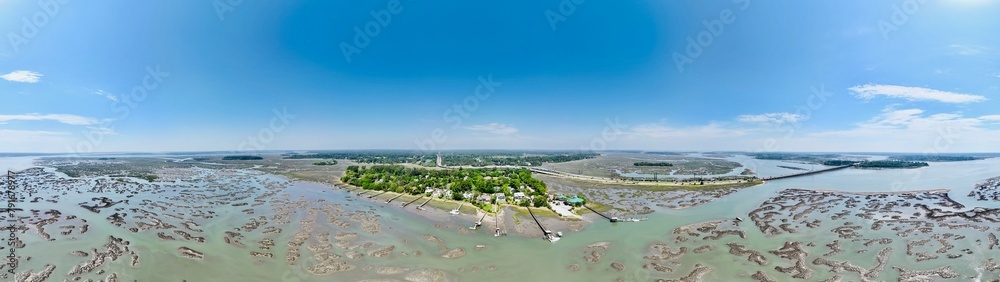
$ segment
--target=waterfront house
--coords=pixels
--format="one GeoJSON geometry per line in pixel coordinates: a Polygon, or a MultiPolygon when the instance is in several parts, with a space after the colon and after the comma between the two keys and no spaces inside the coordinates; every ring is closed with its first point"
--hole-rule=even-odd
{"type": "Polygon", "coordinates": [[[476,197],[476,201],[478,201],[484,203],[490,203],[492,199],[492,197],[488,194],[482,194],[476,197]]]}

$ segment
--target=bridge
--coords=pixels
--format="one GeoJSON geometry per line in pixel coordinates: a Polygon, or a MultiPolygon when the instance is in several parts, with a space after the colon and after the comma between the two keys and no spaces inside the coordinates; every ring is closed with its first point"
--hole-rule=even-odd
{"type": "Polygon", "coordinates": [[[765,181],[782,179],[815,174],[824,172],[842,169],[853,166],[853,164],[851,165],[838,166],[817,170],[812,170],[799,173],[790,174],[777,176],[765,177],[761,179],[765,181]]]}

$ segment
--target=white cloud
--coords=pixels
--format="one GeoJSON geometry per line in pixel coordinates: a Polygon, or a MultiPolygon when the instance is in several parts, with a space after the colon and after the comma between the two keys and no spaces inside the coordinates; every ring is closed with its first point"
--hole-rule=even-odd
{"type": "Polygon", "coordinates": [[[969,103],[980,102],[988,100],[987,98],[982,96],[950,92],[918,87],[914,87],[891,85],[866,84],[856,86],[849,88],[859,98],[867,100],[873,99],[877,96],[885,96],[891,98],[899,98],[911,101],[937,101],[947,103],[969,103]]]}
{"type": "Polygon", "coordinates": [[[463,127],[468,130],[483,132],[486,132],[499,135],[510,135],[518,132],[517,128],[509,126],[505,124],[497,123],[489,123],[491,124],[474,125],[463,127]]]}
{"type": "Polygon", "coordinates": [[[39,73],[31,71],[22,70],[18,70],[0,76],[0,78],[10,81],[14,82],[31,83],[36,83],[40,81],[40,79],[43,75],[39,73]]]}
{"type": "Polygon", "coordinates": [[[1000,122],[1000,115],[985,115],[987,116],[983,116],[979,117],[980,120],[994,122],[1000,122]]]}
{"type": "Polygon", "coordinates": [[[112,101],[117,102],[118,100],[118,98],[114,95],[110,93],[106,92],[102,90],[98,90],[92,93],[98,95],[99,95],[104,97],[112,101]]]}
{"type": "Polygon", "coordinates": [[[26,121],[42,121],[49,120],[71,125],[93,125],[98,123],[98,119],[68,114],[45,114],[45,115],[34,113],[28,113],[30,114],[12,115],[0,115],[0,124],[6,123],[9,121],[15,121],[19,120],[26,121]]]}
{"type": "Polygon", "coordinates": [[[737,117],[737,121],[748,123],[773,124],[795,123],[805,120],[805,119],[802,115],[783,112],[780,113],[768,113],[756,115],[742,115],[737,117]]]}
{"type": "Polygon", "coordinates": [[[90,134],[100,134],[104,136],[117,135],[119,134],[112,129],[113,128],[104,127],[90,126],[85,127],[88,129],[90,134]]]}
{"type": "Polygon", "coordinates": [[[970,56],[980,54],[990,49],[982,46],[973,46],[967,45],[953,44],[949,46],[949,47],[955,50],[955,54],[970,56]]]}

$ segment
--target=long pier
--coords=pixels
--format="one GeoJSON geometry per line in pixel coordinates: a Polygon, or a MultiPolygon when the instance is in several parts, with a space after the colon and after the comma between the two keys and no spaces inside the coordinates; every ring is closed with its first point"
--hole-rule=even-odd
{"type": "Polygon", "coordinates": [[[610,217],[590,207],[586,205],[583,206],[585,207],[591,211],[607,219],[611,222],[616,222],[618,221],[617,217],[610,217]]]}
{"type": "Polygon", "coordinates": [[[433,199],[433,197],[428,197],[428,199],[418,206],[417,207],[418,209],[421,208],[433,199]]]}
{"type": "Polygon", "coordinates": [[[530,207],[526,207],[528,210],[533,219],[536,223],[543,233],[544,237],[544,239],[552,241],[551,240],[550,238],[551,236],[550,232],[543,227],[540,222],[535,216],[532,211],[530,207]]]}
{"type": "Polygon", "coordinates": [[[405,194],[401,194],[397,195],[385,201],[386,205],[387,204],[396,199],[404,195],[405,194]]]}
{"type": "Polygon", "coordinates": [[[402,207],[405,207],[410,204],[422,198],[423,198],[423,196],[419,196],[421,197],[418,197],[414,199],[403,204],[402,207]]]}
{"type": "Polygon", "coordinates": [[[830,171],[842,169],[853,166],[854,165],[846,165],[842,166],[837,166],[818,170],[814,170],[798,173],[785,175],[768,177],[763,178],[761,179],[767,181],[770,180],[774,180],[802,176],[820,173],[830,171]]]}
{"type": "Polygon", "coordinates": [[[367,198],[372,198],[386,193],[389,191],[383,191],[383,192],[367,196],[369,197],[367,198]]]}

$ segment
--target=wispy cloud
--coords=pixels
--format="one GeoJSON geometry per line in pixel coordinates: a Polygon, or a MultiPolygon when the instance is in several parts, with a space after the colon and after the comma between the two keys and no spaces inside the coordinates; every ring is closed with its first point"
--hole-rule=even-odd
{"type": "Polygon", "coordinates": [[[983,116],[979,117],[980,120],[992,122],[1000,122],[1000,115],[985,115],[987,116],[983,116]]]}
{"type": "Polygon", "coordinates": [[[794,123],[806,120],[802,115],[783,112],[780,113],[768,113],[756,115],[742,115],[737,117],[738,121],[746,123],[771,124],[775,124],[794,123]]]}
{"type": "Polygon", "coordinates": [[[96,91],[92,93],[104,97],[112,101],[117,102],[118,100],[118,98],[114,95],[105,91],[101,90],[96,90],[96,91]]]}
{"type": "Polygon", "coordinates": [[[500,135],[510,135],[518,132],[518,129],[505,124],[497,123],[488,123],[490,124],[474,125],[464,127],[465,129],[475,131],[481,132],[485,132],[500,135]]]}
{"type": "Polygon", "coordinates": [[[962,45],[958,44],[953,44],[948,46],[953,49],[957,55],[961,55],[970,56],[977,55],[989,50],[989,48],[981,46],[962,45]]]}
{"type": "Polygon", "coordinates": [[[869,84],[855,86],[849,89],[859,98],[869,100],[879,96],[904,99],[911,101],[935,101],[947,103],[967,103],[982,102],[989,99],[983,96],[966,94],[943,91],[925,88],[891,85],[869,84]]]}
{"type": "Polygon", "coordinates": [[[10,81],[14,82],[31,83],[36,83],[40,81],[40,79],[43,75],[39,73],[31,71],[22,70],[18,70],[0,76],[0,78],[10,81]]]}
{"type": "Polygon", "coordinates": [[[0,124],[6,123],[9,121],[55,121],[66,124],[73,125],[94,125],[98,123],[98,119],[68,114],[45,114],[45,115],[34,113],[27,113],[29,114],[13,115],[0,115],[0,124]]]}

